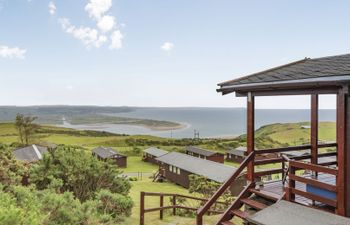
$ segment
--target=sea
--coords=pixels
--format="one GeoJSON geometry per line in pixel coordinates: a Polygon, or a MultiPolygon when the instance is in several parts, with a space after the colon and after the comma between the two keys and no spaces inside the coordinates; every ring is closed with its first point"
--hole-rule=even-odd
{"type": "MultiPolygon", "coordinates": [[[[199,133],[199,137],[204,138],[217,138],[234,137],[246,133],[246,108],[134,108],[129,112],[115,113],[109,114],[121,117],[138,118],[171,121],[180,123],[186,126],[182,129],[161,131],[149,129],[141,126],[119,125],[112,124],[74,125],[66,123],[63,126],[71,128],[105,131],[122,134],[138,135],[151,135],[170,138],[193,138],[195,133],[199,133]]],[[[276,123],[310,122],[310,110],[306,109],[257,109],[255,115],[255,127],[257,130],[260,126],[276,123]]],[[[321,109],[319,112],[319,121],[336,121],[336,112],[332,109],[321,109]]]]}

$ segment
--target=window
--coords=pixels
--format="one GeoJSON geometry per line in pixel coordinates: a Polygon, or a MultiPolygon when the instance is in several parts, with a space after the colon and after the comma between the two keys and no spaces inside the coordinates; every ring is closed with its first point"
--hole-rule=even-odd
{"type": "Polygon", "coordinates": [[[176,168],[176,172],[179,176],[180,174],[180,169],[178,168],[176,168]]]}
{"type": "Polygon", "coordinates": [[[169,165],[169,171],[173,172],[172,171],[173,169],[172,165],[169,165]]]}

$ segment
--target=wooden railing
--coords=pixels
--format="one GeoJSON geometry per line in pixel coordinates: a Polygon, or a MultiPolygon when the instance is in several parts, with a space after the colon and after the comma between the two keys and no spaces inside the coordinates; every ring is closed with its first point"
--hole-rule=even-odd
{"type": "MultiPolygon", "coordinates": [[[[255,166],[258,166],[281,163],[282,164],[280,168],[275,168],[261,171],[255,172],[254,176],[257,178],[264,176],[276,174],[282,174],[282,181],[285,176],[286,170],[284,170],[284,164],[287,160],[283,157],[283,153],[294,151],[309,150],[311,147],[311,145],[303,145],[301,146],[296,146],[276,148],[258,150],[254,150],[256,155],[261,155],[273,153],[280,153],[280,156],[278,157],[266,159],[255,160],[254,163],[255,166]]],[[[302,160],[307,160],[312,158],[311,154],[304,154],[306,155],[290,157],[290,159],[295,161],[302,160]]],[[[318,158],[322,158],[332,156],[337,156],[337,152],[330,152],[326,153],[322,153],[318,154],[318,158]]],[[[337,147],[337,143],[329,143],[325,144],[319,144],[317,148],[322,148],[337,147]]],[[[330,162],[318,163],[318,165],[327,166],[332,165],[336,165],[338,161],[332,161],[330,162]]]]}
{"type": "Polygon", "coordinates": [[[286,186],[286,199],[290,201],[295,201],[295,195],[298,195],[308,199],[322,203],[337,208],[337,198],[333,199],[327,198],[323,196],[314,194],[306,191],[306,188],[302,190],[296,186],[296,182],[302,183],[306,185],[311,185],[314,187],[331,192],[337,194],[337,189],[336,185],[331,184],[323,182],[320,180],[315,179],[311,177],[300,176],[296,174],[296,170],[303,170],[312,171],[313,174],[323,173],[324,174],[335,176],[335,179],[337,179],[338,170],[322,166],[309,163],[295,161],[291,160],[289,163],[289,183],[287,188],[286,186]]]}
{"type": "Polygon", "coordinates": [[[250,162],[254,160],[255,152],[251,152],[240,165],[237,169],[228,180],[226,180],[223,184],[216,192],[201,208],[197,210],[196,224],[199,225],[203,225],[203,217],[206,213],[210,211],[210,209],[214,204],[224,193],[233,183],[239,176],[241,173],[250,162]]]}
{"type": "MultiPolygon", "coordinates": [[[[161,193],[145,192],[141,192],[140,195],[140,225],[144,225],[145,223],[145,214],[147,213],[159,211],[159,216],[160,220],[162,220],[164,216],[164,210],[168,210],[171,209],[172,211],[172,215],[176,215],[177,208],[178,209],[184,209],[184,210],[196,212],[199,208],[191,207],[187,206],[181,203],[177,202],[177,199],[181,198],[182,200],[184,199],[197,201],[200,203],[197,205],[201,205],[204,203],[208,201],[208,199],[191,196],[184,195],[172,193],[161,193]],[[147,196],[152,197],[159,197],[159,207],[151,208],[145,208],[145,200],[147,196]],[[171,199],[171,205],[165,205],[165,197],[170,197],[171,199]]],[[[215,214],[219,214],[223,213],[223,211],[211,210],[210,210],[206,213],[215,214]]],[[[226,206],[224,207],[228,207],[229,204],[225,202],[217,201],[216,200],[215,204],[220,204],[226,206]]]]}

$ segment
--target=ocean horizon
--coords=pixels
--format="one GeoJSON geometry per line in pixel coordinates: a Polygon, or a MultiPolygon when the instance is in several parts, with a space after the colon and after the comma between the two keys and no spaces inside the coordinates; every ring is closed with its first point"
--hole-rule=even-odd
{"type": "MultiPolygon", "coordinates": [[[[65,127],[88,130],[95,130],[134,135],[150,135],[171,138],[190,138],[194,137],[194,131],[198,132],[201,138],[212,138],[233,137],[246,133],[246,108],[213,108],[183,107],[179,108],[175,107],[135,107],[131,112],[113,113],[109,113],[109,115],[132,118],[160,120],[175,122],[185,125],[183,129],[161,131],[155,130],[140,126],[126,125],[108,124],[76,125],[66,124],[65,127]]],[[[310,122],[310,109],[256,109],[255,120],[255,128],[257,129],[262,126],[277,123],[285,123],[310,122]]],[[[319,121],[325,121],[336,122],[336,113],[334,109],[321,109],[319,112],[319,121]]]]}

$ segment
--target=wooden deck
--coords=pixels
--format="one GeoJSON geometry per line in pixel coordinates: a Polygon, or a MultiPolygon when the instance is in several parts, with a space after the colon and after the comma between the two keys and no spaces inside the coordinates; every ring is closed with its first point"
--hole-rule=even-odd
{"type": "MultiPolygon", "coordinates": [[[[282,196],[285,190],[284,191],[284,186],[288,184],[287,182],[283,185],[282,181],[272,181],[274,182],[265,183],[261,188],[260,186],[260,190],[277,195],[282,196]]],[[[334,185],[336,183],[335,176],[328,174],[323,173],[319,173],[316,180],[329,184],[333,184],[334,185]]],[[[298,203],[309,206],[313,206],[313,202],[309,199],[297,195],[295,201],[298,203]]],[[[296,189],[303,191],[306,191],[306,186],[304,183],[296,182],[296,189]]],[[[304,175],[304,177],[311,178],[312,176],[308,174],[309,175],[304,175]]],[[[325,207],[322,205],[317,205],[323,208],[325,207]]],[[[324,208],[328,211],[329,211],[329,208],[324,208]]]]}

